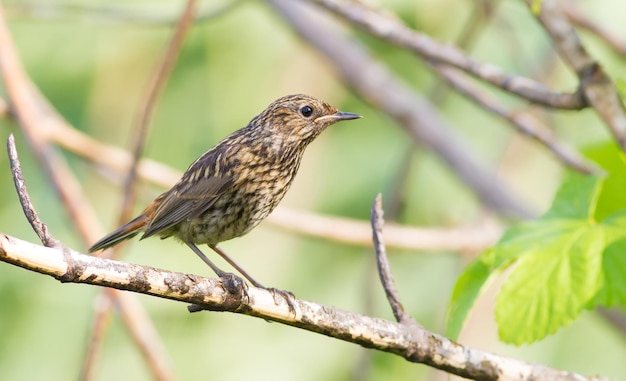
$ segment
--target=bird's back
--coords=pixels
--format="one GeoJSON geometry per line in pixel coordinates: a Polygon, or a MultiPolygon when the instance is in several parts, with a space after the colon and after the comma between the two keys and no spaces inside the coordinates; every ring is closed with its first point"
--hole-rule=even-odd
{"type": "Polygon", "coordinates": [[[191,165],[177,185],[163,195],[163,199],[146,230],[145,236],[158,235],[165,237],[174,236],[184,241],[211,245],[246,234],[271,213],[284,196],[291,184],[299,167],[303,151],[289,148],[272,147],[271,142],[260,140],[258,136],[248,136],[239,132],[225,139],[191,165]]]}

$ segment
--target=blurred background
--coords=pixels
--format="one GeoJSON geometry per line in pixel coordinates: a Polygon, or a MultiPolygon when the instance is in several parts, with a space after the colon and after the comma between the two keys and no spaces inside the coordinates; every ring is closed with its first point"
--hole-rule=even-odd
{"type": "MultiPolygon", "coordinates": [[[[158,101],[144,155],[183,172],[194,159],[231,132],[243,126],[273,100],[290,93],[306,93],[328,101],[340,109],[364,115],[362,120],[333,126],[308,147],[297,179],[280,206],[367,221],[374,196],[381,191],[388,220],[411,226],[438,227],[474,226],[487,219],[507,225],[512,222],[485,208],[473,192],[432,152],[419,144],[391,118],[348,89],[333,65],[293,31],[274,9],[262,1],[201,1],[204,15],[225,6],[224,11],[197,22],[189,32],[172,75],[158,101]]],[[[24,66],[36,85],[70,125],[104,143],[129,148],[145,87],[170,37],[184,3],[168,1],[74,1],[5,2],[5,15],[24,66]]],[[[156,327],[172,359],[178,379],[366,380],[389,379],[444,380],[446,374],[389,354],[370,351],[334,339],[257,319],[226,313],[188,313],[184,304],[137,295],[156,327]]],[[[0,378],[7,380],[64,380],[76,378],[86,350],[99,288],[65,283],[0,263],[0,378]]],[[[266,222],[249,234],[220,246],[263,284],[291,291],[300,298],[382,318],[394,320],[374,271],[373,249],[299,235],[266,222]]],[[[478,16],[478,31],[465,48],[473,57],[535,79],[554,89],[573,91],[576,77],[560,63],[544,33],[522,1],[396,0],[375,2],[403,20],[409,26],[444,42],[457,43],[478,16]]],[[[526,207],[538,215],[548,207],[565,170],[546,149],[515,132],[507,122],[495,117],[450,91],[436,101],[439,112],[526,207]]],[[[459,341],[482,349],[570,371],[621,378],[626,372],[626,340],[597,314],[589,311],[567,328],[537,344],[517,348],[499,343],[492,314],[497,283],[478,302],[459,341]]],[[[456,278],[476,252],[389,250],[391,268],[408,313],[430,330],[444,333],[446,309],[456,278]]],[[[13,120],[1,118],[0,138],[15,133],[26,179],[36,208],[54,236],[78,251],[87,250],[13,120]]],[[[151,380],[152,376],[118,316],[114,314],[93,374],[96,380],[120,379],[151,380]]],[[[352,33],[395,73],[426,99],[442,89],[439,80],[418,57],[355,29],[352,33]]],[[[71,152],[63,151],[107,229],[115,227],[123,195],[118,181],[71,152]]],[[[129,244],[123,260],[183,272],[212,276],[210,270],[189,250],[172,240],[151,239],[129,244]]],[[[580,149],[611,138],[592,111],[542,113],[544,119],[561,139],[580,149]]],[[[14,191],[6,155],[0,155],[0,232],[38,243],[22,213],[14,191]]],[[[619,36],[626,33],[623,17],[626,5],[615,0],[566,2],[619,36]]],[[[595,37],[581,33],[587,47],[615,80],[623,78],[624,60],[595,37]]],[[[137,212],[163,189],[147,183],[141,187],[137,212]]],[[[527,102],[494,90],[503,103],[515,108],[527,102]]]]}

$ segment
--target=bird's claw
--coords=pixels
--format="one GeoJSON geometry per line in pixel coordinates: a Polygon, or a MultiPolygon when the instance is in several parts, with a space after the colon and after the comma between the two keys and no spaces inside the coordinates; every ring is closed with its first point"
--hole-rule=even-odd
{"type": "Polygon", "coordinates": [[[265,289],[272,294],[275,304],[280,304],[280,298],[283,298],[287,304],[289,308],[290,312],[296,315],[295,300],[295,296],[292,292],[271,287],[265,289]]]}
{"type": "MultiPolygon", "coordinates": [[[[237,297],[241,297],[244,301],[248,299],[248,286],[242,278],[232,273],[224,272],[220,272],[219,277],[224,288],[227,293],[231,295],[236,295],[237,297]]],[[[198,304],[190,304],[188,307],[189,312],[196,312],[204,310],[209,309],[202,305],[198,304]]],[[[232,305],[230,307],[228,302],[223,305],[224,309],[222,310],[233,310],[232,305]]],[[[242,302],[237,299],[236,306],[240,306],[242,302]]],[[[217,309],[210,309],[213,310],[219,310],[217,309]]]]}
{"type": "Polygon", "coordinates": [[[227,292],[234,295],[240,295],[247,296],[247,290],[248,286],[242,278],[232,273],[226,272],[221,272],[219,276],[227,292]]]}

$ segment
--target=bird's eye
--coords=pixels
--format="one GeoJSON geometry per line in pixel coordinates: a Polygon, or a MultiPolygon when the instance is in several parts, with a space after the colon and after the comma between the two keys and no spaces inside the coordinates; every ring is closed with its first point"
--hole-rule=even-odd
{"type": "Polygon", "coordinates": [[[302,115],[305,117],[309,117],[312,115],[313,111],[313,110],[310,106],[306,105],[300,108],[300,110],[301,115],[302,115]]]}

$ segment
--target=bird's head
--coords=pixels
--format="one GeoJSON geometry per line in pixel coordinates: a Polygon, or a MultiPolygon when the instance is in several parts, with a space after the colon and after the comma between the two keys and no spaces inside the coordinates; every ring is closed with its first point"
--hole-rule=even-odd
{"type": "Polygon", "coordinates": [[[289,95],[278,99],[270,104],[261,114],[254,118],[251,124],[259,126],[267,133],[279,142],[304,147],[330,125],[340,121],[360,118],[361,116],[357,114],[339,111],[328,103],[307,95],[298,94],[296,95],[289,95]]]}

